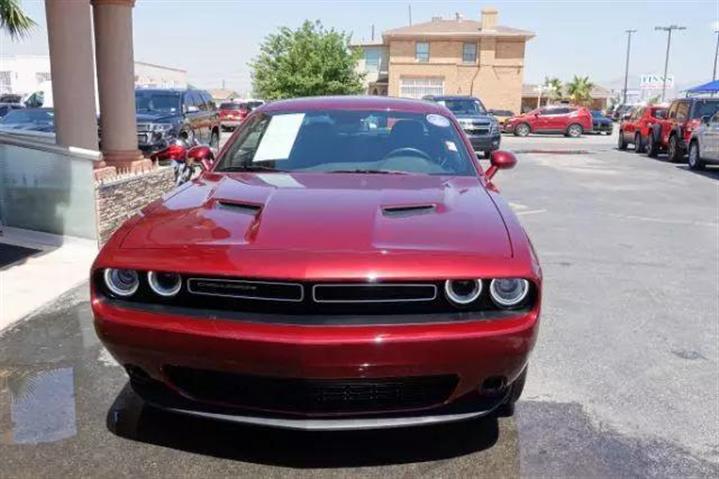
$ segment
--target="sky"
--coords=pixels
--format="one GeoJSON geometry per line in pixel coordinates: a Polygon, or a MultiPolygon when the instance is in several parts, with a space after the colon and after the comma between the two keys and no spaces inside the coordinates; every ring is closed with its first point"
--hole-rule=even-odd
{"type": "MultiPolygon", "coordinates": [[[[137,0],[134,10],[134,48],[136,60],[187,69],[190,84],[203,88],[220,88],[224,79],[227,87],[244,94],[251,89],[249,62],[254,58],[264,37],[282,26],[297,27],[306,19],[319,19],[325,26],[351,33],[354,40],[369,39],[372,24],[378,32],[408,24],[410,4],[414,23],[429,21],[434,15],[452,19],[456,11],[468,18],[479,19],[482,7],[493,6],[499,10],[499,24],[535,32],[536,36],[527,45],[525,60],[525,83],[542,83],[546,75],[568,81],[574,75],[587,75],[595,83],[614,88],[620,88],[624,74],[626,47],[626,28],[639,30],[633,35],[630,63],[630,83],[638,83],[638,74],[663,72],[667,33],[653,30],[656,25],[678,24],[688,29],[673,33],[669,66],[678,86],[689,86],[711,80],[717,35],[713,32],[719,24],[719,0],[629,1],[620,2],[606,1],[437,1],[347,0],[321,1],[137,0]]],[[[22,0],[23,9],[39,24],[28,38],[15,43],[0,33],[0,56],[20,54],[48,54],[43,2],[38,0],[22,0]]]]}

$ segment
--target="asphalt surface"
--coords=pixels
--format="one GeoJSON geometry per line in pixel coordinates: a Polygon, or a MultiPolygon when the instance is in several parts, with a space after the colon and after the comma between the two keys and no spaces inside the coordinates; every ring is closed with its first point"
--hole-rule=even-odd
{"type": "Polygon", "coordinates": [[[498,172],[496,182],[526,227],[542,260],[545,278],[544,305],[540,337],[531,361],[527,387],[513,418],[491,418],[460,424],[377,432],[305,433],[239,426],[178,416],[147,408],[129,391],[124,373],[101,346],[93,331],[86,287],[80,287],[0,334],[0,477],[382,477],[409,476],[454,477],[718,477],[719,466],[719,168],[699,174],[672,163],[614,150],[614,137],[587,137],[575,140],[558,137],[504,138],[505,147],[521,152],[516,170],[498,172]]]}

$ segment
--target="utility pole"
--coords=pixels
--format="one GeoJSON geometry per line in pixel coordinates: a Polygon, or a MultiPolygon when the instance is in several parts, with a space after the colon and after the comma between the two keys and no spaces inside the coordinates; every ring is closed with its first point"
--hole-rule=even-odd
{"type": "Polygon", "coordinates": [[[634,29],[628,29],[624,31],[627,35],[627,49],[626,56],[625,73],[623,93],[623,104],[627,104],[627,96],[628,76],[630,56],[631,42],[631,38],[632,34],[638,31],[634,29]]]}
{"type": "Polygon", "coordinates": [[[408,4],[409,23],[410,27],[412,24],[412,13],[411,4],[408,4]]]}
{"type": "Polygon", "coordinates": [[[715,26],[714,31],[717,35],[717,40],[715,50],[715,56],[714,61],[713,72],[712,81],[715,81],[717,78],[717,57],[719,57],[719,22],[715,22],[715,26]]]}
{"type": "Polygon", "coordinates": [[[655,26],[655,31],[666,31],[668,35],[667,38],[667,44],[665,60],[661,101],[664,102],[665,98],[666,86],[666,82],[668,70],[668,66],[670,46],[671,42],[672,30],[684,30],[687,28],[683,26],[673,25],[668,26],[655,26]]]}

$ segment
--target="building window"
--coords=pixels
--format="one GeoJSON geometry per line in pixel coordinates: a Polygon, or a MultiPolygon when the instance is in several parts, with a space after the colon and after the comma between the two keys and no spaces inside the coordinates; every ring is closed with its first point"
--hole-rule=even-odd
{"type": "Polygon", "coordinates": [[[428,95],[444,95],[444,79],[441,77],[400,77],[400,96],[404,97],[420,99],[428,95]]]}
{"type": "Polygon", "coordinates": [[[477,43],[463,43],[463,63],[476,63],[477,55],[477,43]]]}
{"type": "Polygon", "coordinates": [[[429,42],[416,42],[416,60],[420,62],[429,62],[429,42]]]}
{"type": "Polygon", "coordinates": [[[36,75],[36,80],[39,84],[40,83],[51,80],[51,74],[48,72],[36,72],[35,77],[36,75]]]}
{"type": "Polygon", "coordinates": [[[371,49],[365,49],[365,66],[366,70],[371,71],[378,71],[379,69],[381,59],[380,50],[373,48],[371,49]]]}

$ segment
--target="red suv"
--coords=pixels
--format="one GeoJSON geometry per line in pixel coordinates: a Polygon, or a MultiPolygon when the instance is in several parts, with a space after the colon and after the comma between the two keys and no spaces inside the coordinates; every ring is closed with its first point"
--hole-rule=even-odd
{"type": "Polygon", "coordinates": [[[632,112],[626,114],[623,118],[619,128],[618,147],[621,150],[625,150],[628,144],[633,144],[636,153],[643,153],[646,149],[648,143],[651,129],[666,117],[668,109],[666,105],[647,105],[649,106],[635,108],[632,112]]]}
{"type": "Polygon", "coordinates": [[[570,137],[578,137],[587,131],[591,131],[593,123],[590,110],[584,107],[565,105],[557,105],[540,108],[516,117],[511,118],[505,122],[505,131],[513,133],[517,136],[525,137],[532,133],[562,133],[570,137]]]}
{"type": "Polygon", "coordinates": [[[666,150],[668,155],[668,161],[677,162],[683,159],[687,151],[694,130],[701,125],[702,119],[712,117],[719,109],[719,98],[685,98],[672,101],[669,107],[666,119],[661,120],[652,126],[647,145],[647,152],[650,157],[656,157],[660,150],[666,150]]]}
{"type": "Polygon", "coordinates": [[[220,115],[221,125],[223,130],[230,129],[234,129],[242,123],[250,111],[245,104],[233,102],[225,102],[220,105],[220,115]]]}

